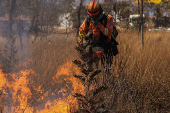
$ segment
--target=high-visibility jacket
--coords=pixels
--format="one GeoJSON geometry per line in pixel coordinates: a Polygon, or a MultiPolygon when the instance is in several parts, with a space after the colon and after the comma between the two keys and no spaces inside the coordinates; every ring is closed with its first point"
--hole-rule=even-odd
{"type": "Polygon", "coordinates": [[[99,40],[99,36],[100,38],[101,33],[105,36],[101,38],[105,38],[105,41],[106,39],[108,43],[109,41],[110,43],[113,30],[113,26],[114,28],[113,23],[113,19],[111,15],[109,13],[107,16],[107,23],[103,23],[105,22],[105,19],[101,18],[101,20],[98,20],[102,23],[100,25],[96,27],[93,23],[90,22],[89,26],[88,27],[87,20],[86,18],[81,26],[80,25],[79,32],[79,36],[78,40],[81,40],[83,36],[84,37],[88,32],[92,32],[94,36],[95,41],[98,42],[99,40]]]}

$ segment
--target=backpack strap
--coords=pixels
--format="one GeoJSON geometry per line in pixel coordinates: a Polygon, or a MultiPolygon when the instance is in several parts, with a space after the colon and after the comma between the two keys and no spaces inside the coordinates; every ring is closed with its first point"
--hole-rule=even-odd
{"type": "Polygon", "coordinates": [[[107,19],[108,13],[104,13],[104,27],[106,27],[107,21],[107,19]]]}
{"type": "Polygon", "coordinates": [[[89,27],[90,25],[90,17],[89,15],[86,19],[87,26],[89,27]]]}

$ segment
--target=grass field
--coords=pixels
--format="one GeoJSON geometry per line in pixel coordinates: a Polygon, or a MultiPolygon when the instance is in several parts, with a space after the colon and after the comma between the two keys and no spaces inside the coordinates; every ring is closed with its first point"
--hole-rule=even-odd
{"type": "MultiPolygon", "coordinates": [[[[144,45],[143,50],[141,44],[141,39],[136,31],[127,31],[125,32],[120,32],[118,37],[117,37],[119,53],[114,59],[114,63],[112,66],[112,73],[109,77],[110,81],[109,89],[104,92],[104,94],[101,94],[105,99],[106,108],[112,113],[119,113],[144,112],[154,113],[158,112],[163,113],[170,112],[170,40],[168,32],[145,32],[144,37],[144,45]]],[[[13,68],[14,72],[19,72],[20,70],[31,69],[36,73],[36,77],[30,78],[31,82],[31,86],[37,87],[42,86],[40,88],[44,95],[47,94],[47,99],[55,99],[60,97],[63,98],[69,97],[70,93],[74,88],[67,87],[67,85],[75,85],[68,80],[66,79],[71,78],[62,74],[60,74],[64,76],[59,76],[59,80],[56,79],[55,82],[60,82],[58,81],[62,80],[62,84],[54,83],[54,78],[60,70],[67,68],[70,65],[66,65],[68,62],[72,65],[69,72],[70,76],[75,73],[74,68],[77,72],[76,66],[71,64],[71,61],[80,57],[74,48],[76,44],[76,39],[72,37],[68,36],[68,38],[63,35],[59,36],[57,35],[53,35],[53,38],[49,38],[35,41],[30,39],[24,39],[24,51],[19,50],[17,56],[19,62],[16,67],[13,68]],[[56,89],[60,90],[63,89],[67,89],[66,94],[61,94],[56,96],[50,97],[49,93],[55,93],[56,89]]],[[[30,107],[34,106],[39,107],[41,102],[45,103],[46,102],[37,100],[35,103],[27,102],[30,107]]],[[[38,95],[35,90],[31,90],[33,96],[39,99],[38,95]]],[[[4,46],[4,42],[0,42],[0,49],[2,50],[4,46]]],[[[48,109],[51,110],[54,105],[49,105],[48,109]]],[[[17,42],[16,46],[19,48],[19,44],[17,42]]],[[[43,106],[40,107],[43,109],[43,106]]]]}
{"type": "MultiPolygon", "coordinates": [[[[168,112],[169,110],[170,104],[167,104],[170,102],[170,98],[167,96],[170,94],[169,89],[170,61],[170,44],[169,33],[163,32],[146,32],[144,36],[144,46],[142,50],[141,39],[142,38],[139,38],[137,33],[133,32],[126,32],[128,33],[123,33],[119,35],[118,39],[119,45],[119,49],[120,53],[119,54],[115,59],[115,64],[114,66],[118,76],[117,79],[121,81],[120,79],[124,80],[129,84],[131,84],[131,91],[133,91],[133,101],[132,103],[136,105],[136,109],[140,112],[168,112]]],[[[119,111],[124,110],[124,112],[133,112],[135,111],[131,109],[129,101],[123,100],[125,99],[121,96],[124,95],[124,96],[129,92],[122,93],[124,92],[119,92],[121,93],[119,96],[120,99],[116,105],[117,105],[116,109],[119,111]]]]}

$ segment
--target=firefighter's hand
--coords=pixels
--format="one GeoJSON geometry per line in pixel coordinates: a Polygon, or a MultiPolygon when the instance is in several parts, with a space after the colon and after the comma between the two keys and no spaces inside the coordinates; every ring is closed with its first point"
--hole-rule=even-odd
{"type": "Polygon", "coordinates": [[[85,40],[88,40],[92,37],[92,33],[87,33],[89,34],[85,35],[85,40]]]}
{"type": "Polygon", "coordinates": [[[83,36],[79,37],[78,38],[78,43],[82,43],[84,38],[86,37],[81,37],[83,36]]]}
{"type": "Polygon", "coordinates": [[[101,24],[100,21],[96,20],[98,21],[95,21],[95,26],[97,27],[101,24]]]}
{"type": "Polygon", "coordinates": [[[97,19],[96,22],[95,20],[93,24],[97,27],[101,24],[97,19]]]}
{"type": "Polygon", "coordinates": [[[94,25],[95,26],[97,27],[101,24],[99,20],[95,19],[92,19],[91,21],[94,25]]]}

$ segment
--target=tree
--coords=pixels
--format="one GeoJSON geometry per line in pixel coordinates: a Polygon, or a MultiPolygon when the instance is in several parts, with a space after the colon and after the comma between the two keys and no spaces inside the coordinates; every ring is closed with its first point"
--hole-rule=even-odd
{"type": "MultiPolygon", "coordinates": [[[[78,20],[78,30],[79,28],[81,23],[80,22],[80,15],[83,2],[83,0],[81,0],[80,3],[78,10],[78,16],[77,14],[78,20]]],[[[78,32],[79,32],[77,29],[77,34],[78,36],[78,32]]]]}
{"type": "Polygon", "coordinates": [[[161,5],[157,4],[159,5],[156,5],[154,9],[155,11],[154,16],[156,17],[156,21],[155,26],[157,27],[161,25],[162,25],[162,24],[161,20],[163,19],[161,19],[163,15],[163,13],[161,9],[161,5]]]}
{"type": "Polygon", "coordinates": [[[122,19],[127,18],[128,18],[131,12],[130,9],[131,4],[132,6],[131,2],[125,1],[110,0],[104,0],[103,8],[104,10],[105,11],[109,13],[113,13],[111,12],[114,11],[114,18],[116,23],[116,15],[120,18],[122,19]]]}
{"type": "Polygon", "coordinates": [[[83,22],[86,17],[87,17],[88,13],[87,15],[87,10],[83,3],[86,1],[82,0],[81,0],[79,4],[79,6],[74,7],[74,9],[71,14],[71,20],[73,23],[73,28],[76,28],[77,35],[78,35],[80,24],[81,26],[82,20],[83,22]]]}
{"type": "Polygon", "coordinates": [[[120,0],[117,4],[117,9],[116,9],[118,13],[119,18],[126,19],[124,18],[129,18],[130,13],[131,13],[130,9],[131,3],[129,2],[124,1],[120,2],[120,0]]]}

